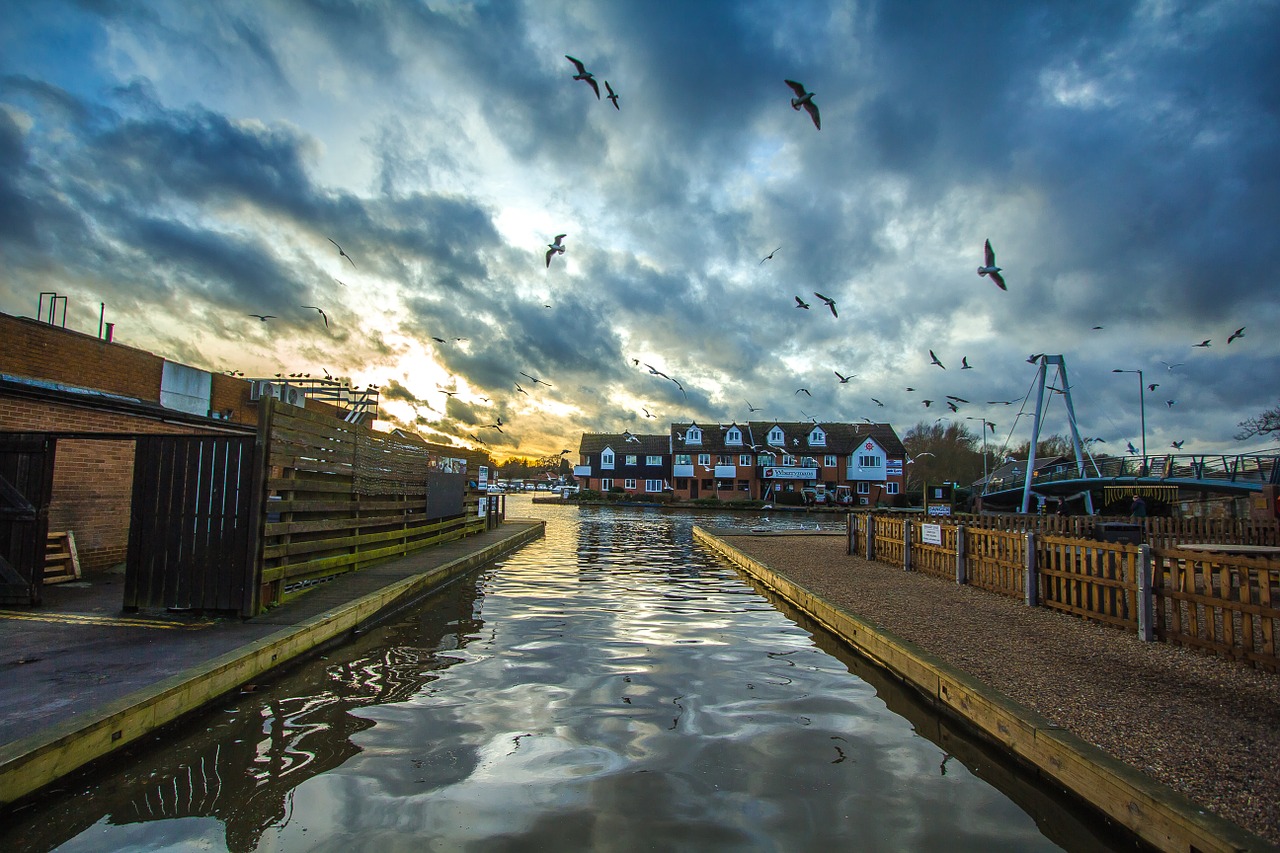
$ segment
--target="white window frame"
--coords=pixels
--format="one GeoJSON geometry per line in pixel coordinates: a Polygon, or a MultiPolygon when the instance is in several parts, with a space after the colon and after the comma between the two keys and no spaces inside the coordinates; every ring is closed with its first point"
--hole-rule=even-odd
{"type": "Polygon", "coordinates": [[[661,493],[663,489],[663,481],[659,479],[647,479],[645,482],[645,487],[644,491],[647,493],[661,493]]]}
{"type": "Polygon", "coordinates": [[[736,427],[732,427],[726,432],[725,440],[725,444],[738,445],[742,444],[742,432],[736,427]]]}
{"type": "Polygon", "coordinates": [[[697,464],[706,467],[710,467],[710,453],[699,453],[697,459],[697,464]]]}
{"type": "Polygon", "coordinates": [[[810,446],[826,446],[826,433],[819,427],[815,427],[809,435],[808,442],[810,446]]]}
{"type": "Polygon", "coordinates": [[[823,467],[829,468],[836,467],[838,464],[836,455],[832,454],[826,454],[823,458],[823,467]]]}
{"type": "Polygon", "coordinates": [[[859,455],[858,460],[859,467],[866,468],[876,468],[883,467],[883,458],[877,455],[859,455]]]}
{"type": "Polygon", "coordinates": [[[796,457],[787,453],[783,453],[781,457],[781,465],[785,467],[794,467],[796,464],[796,457]]]}
{"type": "Polygon", "coordinates": [[[740,467],[752,467],[752,458],[750,454],[739,454],[738,465],[740,467]]]}
{"type": "Polygon", "coordinates": [[[628,491],[636,491],[636,478],[624,478],[624,489],[628,491]]]}
{"type": "Polygon", "coordinates": [[[613,469],[615,466],[615,455],[611,448],[606,448],[601,451],[600,460],[600,467],[603,469],[613,469]]]}
{"type": "Polygon", "coordinates": [[[885,483],[886,494],[893,495],[899,494],[899,483],[891,481],[885,483]]]}
{"type": "Polygon", "coordinates": [[[612,488],[613,482],[612,478],[602,478],[600,481],[600,490],[603,492],[607,492],[612,488]]]}
{"type": "Polygon", "coordinates": [[[636,466],[638,463],[638,458],[636,454],[627,454],[624,458],[624,464],[627,466],[636,466]]]}
{"type": "Polygon", "coordinates": [[[662,459],[661,455],[646,455],[646,466],[660,466],[662,463],[662,459]]]}
{"type": "Polygon", "coordinates": [[[674,454],[674,465],[693,465],[693,458],[692,454],[684,453],[674,454]]]}
{"type": "Polygon", "coordinates": [[[774,446],[785,446],[785,434],[780,427],[774,427],[769,433],[767,439],[767,444],[774,446]]]}
{"type": "Polygon", "coordinates": [[[857,494],[862,495],[870,495],[870,483],[866,481],[859,481],[857,484],[857,494]]]}
{"type": "Polygon", "coordinates": [[[701,429],[695,426],[690,426],[685,433],[685,444],[702,444],[702,433],[701,429]]]}

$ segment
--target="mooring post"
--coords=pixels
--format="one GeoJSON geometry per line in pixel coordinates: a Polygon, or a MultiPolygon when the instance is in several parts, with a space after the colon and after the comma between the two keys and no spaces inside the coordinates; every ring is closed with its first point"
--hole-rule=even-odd
{"type": "Polygon", "coordinates": [[[1024,596],[1026,605],[1033,607],[1037,605],[1038,597],[1038,586],[1036,574],[1035,545],[1035,533],[1029,531],[1024,534],[1026,551],[1025,558],[1025,585],[1024,596]]]}
{"type": "Polygon", "coordinates": [[[853,513],[848,513],[846,517],[846,534],[847,538],[846,549],[846,555],[854,555],[856,547],[857,521],[853,513]]]}
{"type": "Polygon", "coordinates": [[[1138,579],[1138,633],[1139,639],[1145,642],[1151,642],[1155,639],[1154,630],[1153,566],[1150,546],[1142,543],[1139,547],[1139,554],[1137,570],[1138,579]]]}
{"type": "Polygon", "coordinates": [[[865,557],[868,561],[875,561],[875,519],[873,515],[869,513],[865,517],[866,528],[865,533],[865,546],[866,550],[865,557]]]}
{"type": "Polygon", "coordinates": [[[965,562],[965,527],[962,525],[956,527],[956,556],[955,577],[957,585],[965,585],[967,582],[965,562]]]}
{"type": "Polygon", "coordinates": [[[903,528],[904,532],[903,547],[903,567],[904,571],[911,571],[911,536],[912,522],[909,520],[904,520],[903,528]]]}

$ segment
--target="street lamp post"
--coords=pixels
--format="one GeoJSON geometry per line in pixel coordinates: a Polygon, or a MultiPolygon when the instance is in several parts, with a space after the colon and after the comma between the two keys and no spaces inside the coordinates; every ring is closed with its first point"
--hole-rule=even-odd
{"type": "Polygon", "coordinates": [[[1112,373],[1136,373],[1139,378],[1141,431],[1142,455],[1143,459],[1142,466],[1144,470],[1147,463],[1147,455],[1145,425],[1145,384],[1142,369],[1113,369],[1112,373]]]}

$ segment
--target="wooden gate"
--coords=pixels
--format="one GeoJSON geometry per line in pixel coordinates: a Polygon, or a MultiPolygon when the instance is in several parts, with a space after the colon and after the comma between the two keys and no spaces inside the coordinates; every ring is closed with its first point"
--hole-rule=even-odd
{"type": "Polygon", "coordinates": [[[0,604],[40,604],[48,524],[48,509],[51,498],[56,443],[50,435],[35,433],[0,433],[0,604]]]}
{"type": "Polygon", "coordinates": [[[190,436],[142,435],[137,436],[124,595],[124,608],[157,607],[180,609],[252,612],[260,503],[261,463],[253,437],[217,435],[190,436]]]}

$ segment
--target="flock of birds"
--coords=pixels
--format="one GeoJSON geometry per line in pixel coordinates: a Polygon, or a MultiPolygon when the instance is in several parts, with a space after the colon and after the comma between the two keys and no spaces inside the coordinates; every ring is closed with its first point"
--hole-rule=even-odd
{"type": "MultiPolygon", "coordinates": [[[[812,92],[798,81],[787,79],[783,83],[791,89],[790,105],[795,111],[805,110],[816,129],[821,130],[820,113],[812,92]]],[[[982,263],[976,270],[978,277],[989,278],[1001,291],[1008,292],[1008,287],[991,242],[988,238],[983,245],[982,263]]],[[[602,99],[599,82],[582,61],[566,54],[565,58],[575,67],[571,80],[582,82],[589,86],[598,100],[602,99]]],[[[567,233],[556,234],[545,250],[545,268],[550,269],[553,258],[565,255],[567,233]]],[[[643,363],[649,374],[673,383],[687,400],[684,384],[651,364],[643,363]]],[[[813,296],[822,303],[834,319],[840,318],[835,298],[814,291],[813,296]]],[[[953,413],[958,413],[961,405],[969,403],[967,399],[951,394],[945,395],[944,404],[953,413]]],[[[339,259],[345,259],[353,270],[358,269],[353,257],[331,236],[328,241],[337,249],[339,259]]],[[[609,81],[603,80],[607,98],[616,110],[620,110],[619,96],[609,81]]],[[[541,384],[551,389],[551,384],[531,374],[519,371],[532,389],[541,384]]],[[[316,311],[328,330],[331,317],[321,306],[303,305],[303,309],[316,311]]],[[[857,377],[857,373],[844,373],[833,369],[839,385],[846,385],[857,377]]],[[[807,311],[812,308],[812,304],[800,295],[794,295],[794,308],[807,311]]],[[[928,352],[930,365],[946,370],[946,365],[931,348],[928,352]]],[[[1240,327],[1227,337],[1228,345],[1244,336],[1246,328],[1240,327]]],[[[479,429],[494,429],[502,433],[503,420],[498,417],[494,423],[481,425],[479,429]]],[[[761,258],[759,266],[771,261],[783,247],[779,246],[761,258]]],[[[963,354],[959,370],[964,371],[974,369],[967,356],[963,354]]],[[[518,380],[514,382],[514,393],[529,395],[529,391],[518,380]]],[[[263,322],[277,318],[275,314],[247,314],[263,322]]],[[[985,428],[994,432],[996,424],[984,418],[969,418],[982,421],[985,428]]],[[[451,398],[457,395],[457,390],[438,386],[438,390],[451,398]]],[[[987,405],[1013,405],[1017,400],[992,400],[987,405]]],[[[415,399],[410,401],[416,411],[421,404],[434,411],[427,402],[415,399]]],[[[1206,339],[1192,346],[1205,349],[1211,346],[1212,339],[1206,339]]],[[[1044,354],[1036,353],[1027,358],[1028,363],[1036,363],[1044,354]]],[[[810,390],[802,387],[796,390],[794,396],[802,394],[812,397],[810,390]]],[[[921,404],[927,409],[937,401],[932,399],[920,399],[921,404]]],[[[875,406],[882,408],[886,405],[876,397],[868,397],[875,406]]],[[[746,401],[749,415],[762,410],[746,401]]],[[[471,434],[469,438],[480,444],[489,444],[476,434],[471,434]]],[[[647,407],[642,407],[645,418],[656,418],[647,407]]],[[[1170,372],[1183,363],[1166,363],[1170,372]]],[[[1160,383],[1150,383],[1148,390],[1154,391],[1160,383]]],[[[1177,400],[1169,399],[1166,404],[1172,409],[1177,400]]],[[[1138,453],[1130,441],[1128,448],[1130,453],[1138,453]]],[[[632,358],[635,367],[641,366],[641,360],[632,358]]],[[[1171,446],[1181,449],[1183,442],[1178,441],[1171,446]]],[[[437,343],[444,344],[446,339],[433,337],[437,343]]],[[[916,391],[915,387],[905,386],[907,393],[916,391]]],[[[232,374],[243,376],[240,371],[227,371],[232,374]]],[[[1092,327],[1095,331],[1104,329],[1101,325],[1092,327]]],[[[488,397],[479,397],[483,402],[490,402],[488,397]]],[[[863,421],[874,423],[870,418],[863,417],[863,421]]],[[[816,418],[806,415],[807,419],[816,422],[816,418]]],[[[288,374],[300,377],[310,374],[288,374]]],[[[456,343],[466,338],[454,338],[456,343]]],[[[326,378],[332,379],[326,369],[326,378]]],[[[561,451],[562,456],[570,451],[561,451]]]]}

